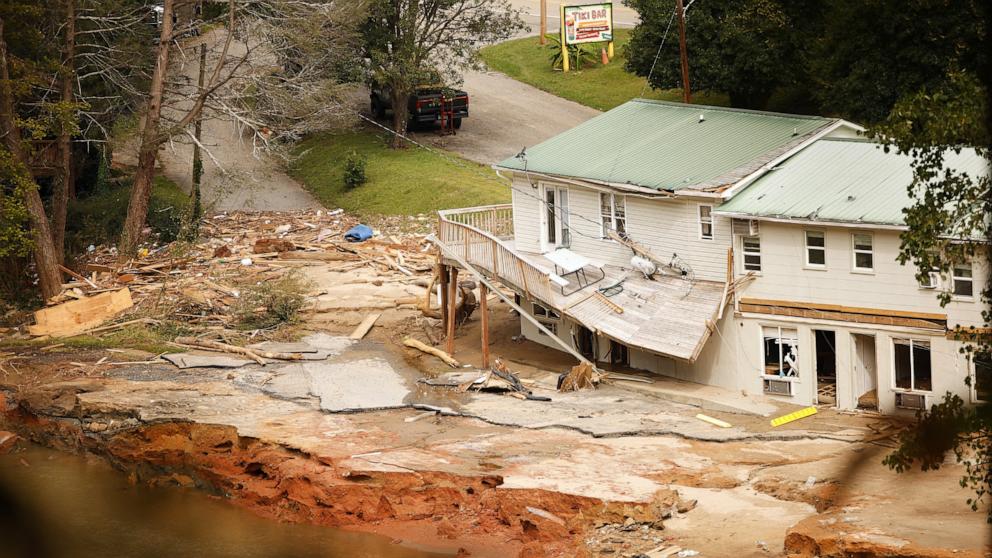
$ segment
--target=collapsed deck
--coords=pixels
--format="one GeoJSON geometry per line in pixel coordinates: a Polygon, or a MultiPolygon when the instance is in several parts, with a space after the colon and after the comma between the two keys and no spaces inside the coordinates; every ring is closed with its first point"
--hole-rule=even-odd
{"type": "Polygon", "coordinates": [[[497,280],[523,297],[551,309],[596,333],[628,346],[687,362],[695,361],[715,327],[727,295],[727,283],[713,281],[687,280],[681,276],[659,273],[648,279],[638,271],[610,265],[586,269],[586,275],[598,277],[601,269],[604,278],[591,284],[580,282],[574,274],[565,279],[555,274],[553,264],[545,255],[517,250],[514,245],[512,205],[500,205],[439,211],[438,241],[445,265],[461,265],[452,258],[456,257],[487,277],[497,280]]]}

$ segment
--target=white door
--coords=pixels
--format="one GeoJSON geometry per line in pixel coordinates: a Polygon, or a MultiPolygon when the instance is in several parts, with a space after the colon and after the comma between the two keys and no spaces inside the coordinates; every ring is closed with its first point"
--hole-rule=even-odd
{"type": "Polygon", "coordinates": [[[875,340],[874,336],[859,334],[853,334],[854,346],[854,397],[853,407],[857,408],[859,399],[864,395],[872,391],[876,391],[875,398],[877,407],[877,374],[875,340]]]}
{"type": "Polygon", "coordinates": [[[568,210],[568,188],[544,185],[544,209],[542,219],[544,231],[543,236],[545,252],[560,247],[569,247],[570,243],[569,217],[568,210]]]}

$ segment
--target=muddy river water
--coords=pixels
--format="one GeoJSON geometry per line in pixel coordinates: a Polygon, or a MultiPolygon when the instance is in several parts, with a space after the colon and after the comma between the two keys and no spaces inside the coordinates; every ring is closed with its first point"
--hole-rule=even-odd
{"type": "Polygon", "coordinates": [[[317,526],[281,523],[264,519],[224,501],[191,489],[134,485],[100,458],[70,454],[31,445],[25,450],[0,456],[0,558],[27,556],[42,558],[180,557],[189,558],[306,558],[428,558],[451,556],[393,543],[389,538],[317,526]]]}

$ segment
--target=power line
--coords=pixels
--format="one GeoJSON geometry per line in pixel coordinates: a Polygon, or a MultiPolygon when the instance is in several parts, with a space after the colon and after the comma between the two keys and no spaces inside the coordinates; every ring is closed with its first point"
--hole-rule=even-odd
{"type": "Polygon", "coordinates": [[[678,11],[677,6],[671,16],[664,32],[662,40],[658,48],[645,83],[639,95],[641,97],[643,97],[645,91],[650,84],[650,81],[662,49],[667,38],[667,35],[678,11]]]}

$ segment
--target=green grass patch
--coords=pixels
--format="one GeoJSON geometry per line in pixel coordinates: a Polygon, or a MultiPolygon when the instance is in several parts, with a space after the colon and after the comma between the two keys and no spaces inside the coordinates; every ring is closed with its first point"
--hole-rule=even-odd
{"type": "Polygon", "coordinates": [[[448,153],[454,161],[412,145],[396,150],[389,148],[386,135],[365,131],[314,135],[297,145],[297,157],[290,169],[290,174],[305,185],[326,207],[338,207],[359,215],[413,215],[451,208],[506,203],[511,199],[508,185],[489,168],[448,153]],[[344,179],[346,161],[352,152],[365,157],[367,182],[353,188],[346,187],[344,179]]]}
{"type": "MultiPolygon", "coordinates": [[[[596,45],[586,46],[591,55],[585,57],[581,70],[566,73],[551,67],[549,47],[539,45],[537,37],[521,38],[486,47],[481,52],[481,57],[488,67],[542,90],[599,110],[609,110],[634,98],[644,98],[671,101],[681,101],[681,89],[661,90],[645,88],[646,79],[625,71],[623,53],[630,36],[630,29],[615,29],[615,58],[606,66],[601,64],[599,50],[596,45]]],[[[700,93],[693,93],[693,103],[726,106],[730,101],[725,95],[700,93]]]]}
{"type": "Polygon", "coordinates": [[[36,349],[61,342],[64,346],[60,350],[136,349],[156,354],[180,352],[184,350],[167,344],[174,337],[169,326],[149,326],[138,324],[99,336],[87,335],[82,335],[66,338],[35,340],[8,340],[0,344],[3,349],[36,349]]]}

